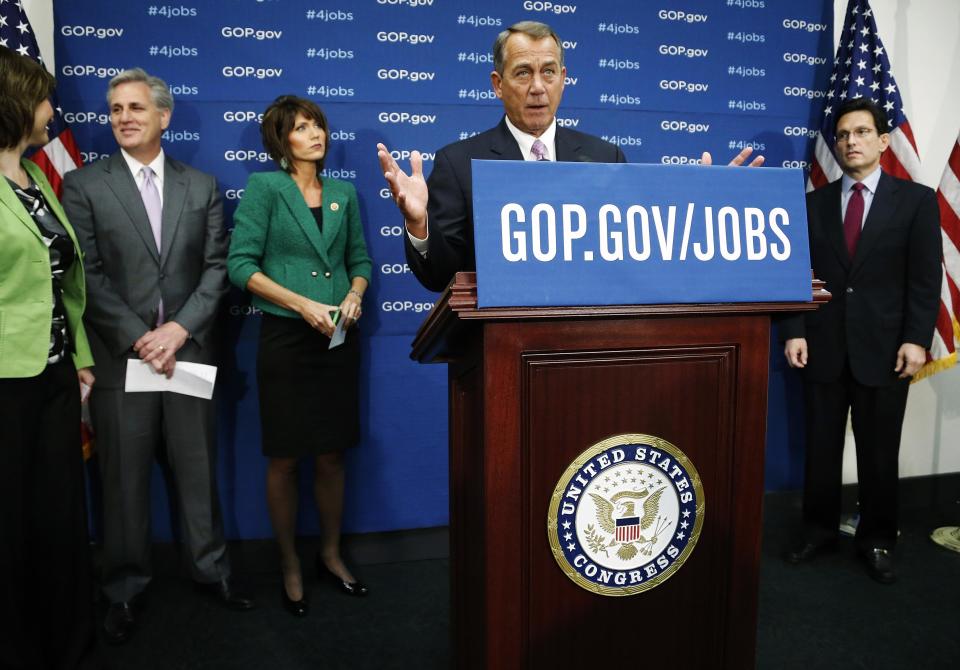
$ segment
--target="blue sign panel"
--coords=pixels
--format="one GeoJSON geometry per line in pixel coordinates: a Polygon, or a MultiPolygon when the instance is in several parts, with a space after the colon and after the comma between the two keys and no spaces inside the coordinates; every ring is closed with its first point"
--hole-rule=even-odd
{"type": "Polygon", "coordinates": [[[795,301],[811,300],[810,267],[802,170],[787,169],[474,160],[472,165],[479,307],[795,301]]]}

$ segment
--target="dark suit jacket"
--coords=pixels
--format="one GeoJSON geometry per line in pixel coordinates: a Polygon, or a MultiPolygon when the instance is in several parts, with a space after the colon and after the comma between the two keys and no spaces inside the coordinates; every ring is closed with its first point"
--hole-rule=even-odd
{"type": "Polygon", "coordinates": [[[191,338],[177,353],[177,360],[215,364],[212,332],[219,304],[227,289],[225,260],[227,251],[221,202],[214,178],[168,157],[164,169],[161,250],[158,254],[147,214],[134,179],[120,152],[65,176],[62,203],[75,229],[84,252],[87,287],[87,308],[84,318],[96,362],[97,383],[99,388],[123,388],[126,362],[135,341],[155,326],[159,300],[162,294],[166,320],[176,321],[190,333],[191,338]]]}
{"type": "MultiPolygon", "coordinates": [[[[496,160],[523,160],[519,147],[503,119],[496,127],[468,139],[445,146],[436,153],[433,169],[428,180],[429,193],[428,214],[428,250],[426,259],[418,253],[405,235],[406,258],[409,266],[415,275],[426,288],[436,291],[444,290],[457,271],[471,271],[475,269],[471,159],[496,160]]],[[[556,160],[566,162],[592,162],[623,163],[627,161],[620,148],[596,137],[557,126],[555,139],[556,160]]]]}
{"type": "Polygon", "coordinates": [[[881,177],[853,259],[849,258],[844,241],[841,208],[841,180],[836,181],[807,195],[807,206],[811,259],[814,275],[825,282],[832,299],[816,311],[786,320],[780,324],[781,338],[806,337],[808,345],[808,362],[804,371],[808,381],[829,382],[838,379],[848,359],[853,377],[864,386],[880,386],[895,382],[896,352],[904,342],[930,348],[938,311],[941,282],[941,244],[938,206],[934,192],[929,187],[892,177],[884,173],[881,177]]]}

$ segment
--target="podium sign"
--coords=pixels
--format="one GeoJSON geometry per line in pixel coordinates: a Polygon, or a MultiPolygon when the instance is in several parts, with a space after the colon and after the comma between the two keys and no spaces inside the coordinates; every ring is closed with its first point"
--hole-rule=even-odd
{"type": "Polygon", "coordinates": [[[473,160],[472,165],[478,300],[479,307],[762,302],[802,302],[811,300],[810,267],[803,177],[800,169],[722,167],[473,160]]]}

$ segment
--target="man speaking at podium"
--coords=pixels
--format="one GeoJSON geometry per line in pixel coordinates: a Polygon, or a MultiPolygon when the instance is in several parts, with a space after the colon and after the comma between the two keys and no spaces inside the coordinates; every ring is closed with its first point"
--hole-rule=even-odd
{"type": "MultiPolygon", "coordinates": [[[[403,172],[383,144],[378,144],[378,157],[395,202],[403,214],[407,232],[405,246],[407,262],[414,274],[425,287],[434,291],[443,291],[457,271],[475,270],[471,159],[623,163],[627,161],[620,148],[599,138],[557,126],[555,115],[563,93],[566,71],[561,40],[547,24],[524,20],[511,26],[499,34],[493,46],[494,71],[490,74],[494,94],[503,102],[505,115],[497,126],[473,137],[446,146],[437,153],[429,180],[424,180],[420,152],[412,152],[410,176],[403,172]]],[[[745,149],[730,164],[741,165],[752,150],[745,149]]],[[[764,159],[758,157],[750,165],[760,165],[764,159]]],[[[710,164],[709,154],[704,154],[703,163],[710,164]]]]}

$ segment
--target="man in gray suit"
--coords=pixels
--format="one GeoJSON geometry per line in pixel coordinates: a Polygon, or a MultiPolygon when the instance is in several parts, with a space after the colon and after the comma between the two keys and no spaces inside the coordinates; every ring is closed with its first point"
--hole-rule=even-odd
{"type": "Polygon", "coordinates": [[[161,442],[175,480],[181,515],[181,528],[194,582],[232,609],[250,609],[254,602],[233,590],[215,483],[214,405],[211,401],[173,393],[125,393],[124,384],[128,359],[143,360],[159,374],[172,375],[177,361],[216,364],[214,326],[220,301],[227,291],[225,260],[227,250],[220,199],[214,178],[164,155],[160,140],[171,119],[173,100],[166,83],[138,68],[124,71],[111,80],[107,94],[112,130],[121,150],[106,159],[66,175],[62,203],[76,229],[85,257],[87,280],[86,324],[95,358],[98,383],[90,401],[103,482],[104,533],[103,590],[110,603],[103,629],[109,642],[123,643],[135,628],[134,601],[151,579],[150,474],[153,458],[161,442]]]}

